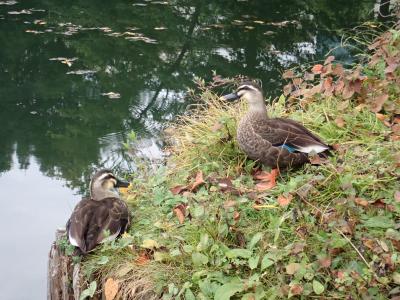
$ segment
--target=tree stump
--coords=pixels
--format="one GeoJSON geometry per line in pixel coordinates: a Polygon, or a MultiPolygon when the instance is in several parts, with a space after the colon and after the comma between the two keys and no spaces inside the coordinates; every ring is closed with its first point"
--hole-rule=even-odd
{"type": "Polygon", "coordinates": [[[65,229],[58,229],[55,236],[55,240],[52,245],[49,253],[48,266],[47,300],[70,300],[79,299],[81,292],[81,286],[80,263],[73,265],[71,257],[65,255],[58,245],[58,243],[66,233],[65,229]]]}

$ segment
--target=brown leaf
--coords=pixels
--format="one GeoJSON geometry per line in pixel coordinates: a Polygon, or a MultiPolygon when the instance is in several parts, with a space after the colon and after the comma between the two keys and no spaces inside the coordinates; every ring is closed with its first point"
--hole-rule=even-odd
{"type": "Polygon", "coordinates": [[[333,79],[333,78],[329,76],[324,80],[323,87],[325,91],[324,93],[326,96],[330,96],[332,95],[334,90],[334,86],[332,85],[333,79]]]}
{"type": "Polygon", "coordinates": [[[117,281],[110,277],[106,281],[104,287],[105,300],[113,300],[117,294],[118,293],[119,285],[118,281],[117,281]]]}
{"type": "Polygon", "coordinates": [[[396,124],[392,126],[391,129],[394,134],[399,135],[400,135],[400,124],[396,124]]]}
{"type": "Polygon", "coordinates": [[[238,211],[234,211],[233,216],[234,221],[236,221],[237,222],[240,218],[240,213],[238,211]]]}
{"type": "Polygon", "coordinates": [[[295,284],[290,287],[290,293],[293,295],[301,295],[303,291],[303,287],[299,284],[295,284]]]}
{"type": "Polygon", "coordinates": [[[181,194],[182,192],[186,191],[188,187],[183,185],[178,185],[172,188],[170,188],[170,192],[171,191],[173,195],[181,194]]]}
{"type": "Polygon", "coordinates": [[[195,191],[198,187],[205,183],[204,178],[203,180],[203,175],[202,171],[198,171],[198,173],[196,175],[195,182],[190,185],[189,189],[191,192],[195,191]]]}
{"type": "Polygon", "coordinates": [[[287,274],[291,275],[295,274],[300,268],[302,266],[298,263],[288,263],[290,264],[286,265],[286,272],[287,274]]]}
{"type": "Polygon", "coordinates": [[[185,219],[186,211],[186,205],[184,204],[178,204],[173,210],[173,211],[177,217],[180,224],[183,224],[185,219]]]}
{"type": "Polygon", "coordinates": [[[304,75],[304,80],[309,81],[313,81],[315,76],[314,75],[314,74],[306,72],[304,75]]]}
{"type": "Polygon", "coordinates": [[[282,195],[279,195],[277,200],[278,204],[282,207],[284,207],[290,204],[291,200],[293,199],[293,195],[289,194],[288,195],[287,197],[286,197],[282,195]]]}
{"type": "Polygon", "coordinates": [[[389,96],[386,94],[381,94],[375,98],[371,108],[371,111],[376,113],[380,111],[381,110],[384,103],[388,98],[389,96]]]}
{"type": "Polygon", "coordinates": [[[366,207],[369,205],[369,202],[366,200],[362,198],[356,198],[355,197],[354,202],[357,204],[361,206],[366,207]]]}
{"type": "Polygon", "coordinates": [[[343,64],[335,64],[332,68],[332,74],[336,76],[342,76],[344,73],[344,69],[342,65],[343,64]]]}
{"type": "Polygon", "coordinates": [[[145,265],[149,263],[150,259],[150,258],[147,251],[141,251],[138,257],[135,259],[135,263],[138,265],[145,265]]]}
{"type": "Polygon", "coordinates": [[[336,58],[333,56],[328,56],[325,61],[324,64],[325,65],[329,64],[336,58]]]}
{"type": "Polygon", "coordinates": [[[355,91],[350,82],[348,82],[345,86],[343,90],[342,95],[344,99],[348,99],[352,97],[353,96],[355,91]]]}
{"type": "Polygon", "coordinates": [[[336,82],[334,86],[334,90],[336,95],[340,94],[343,91],[345,84],[343,80],[340,80],[336,82]]]}
{"type": "Polygon", "coordinates": [[[228,200],[224,202],[223,206],[225,209],[229,209],[228,208],[236,206],[237,202],[233,200],[228,200]]]}
{"type": "Polygon", "coordinates": [[[293,70],[289,70],[285,71],[282,75],[283,79],[289,79],[295,77],[295,74],[293,70]]]}
{"type": "Polygon", "coordinates": [[[293,85],[290,83],[286,85],[283,88],[283,93],[286,97],[287,96],[292,92],[293,85]]]}
{"type": "Polygon", "coordinates": [[[392,63],[388,65],[385,69],[385,74],[389,73],[393,73],[396,70],[399,65],[396,63],[392,63]]]}
{"type": "Polygon", "coordinates": [[[329,268],[331,264],[331,258],[329,257],[325,257],[320,259],[319,260],[319,264],[320,264],[322,268],[329,268]]]}
{"type": "Polygon", "coordinates": [[[311,70],[312,72],[312,73],[316,74],[320,74],[322,73],[323,65],[321,64],[317,64],[313,66],[311,70]]]}
{"type": "Polygon", "coordinates": [[[299,242],[296,243],[295,242],[291,251],[292,252],[290,253],[295,255],[304,251],[305,245],[305,243],[299,242]]]}
{"type": "Polygon", "coordinates": [[[380,119],[378,120],[383,121],[387,118],[386,115],[379,113],[375,113],[377,119],[380,119]]]}
{"type": "Polygon", "coordinates": [[[337,117],[334,121],[335,123],[339,128],[343,128],[344,127],[346,123],[344,119],[342,117],[337,117]]]}

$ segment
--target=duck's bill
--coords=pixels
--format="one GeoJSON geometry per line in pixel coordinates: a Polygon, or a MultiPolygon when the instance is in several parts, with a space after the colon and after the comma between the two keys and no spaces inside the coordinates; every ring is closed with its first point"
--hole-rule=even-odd
{"type": "Polygon", "coordinates": [[[238,94],[236,93],[232,93],[230,94],[224,95],[219,98],[222,100],[229,101],[233,101],[238,99],[240,98],[238,94]]]}
{"type": "Polygon", "coordinates": [[[125,188],[129,186],[130,183],[129,182],[118,179],[117,180],[115,187],[125,187],[125,188]]]}

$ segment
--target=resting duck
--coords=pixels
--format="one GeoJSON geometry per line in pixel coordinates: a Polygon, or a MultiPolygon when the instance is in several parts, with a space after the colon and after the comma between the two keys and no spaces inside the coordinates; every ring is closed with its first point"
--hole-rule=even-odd
{"type": "Polygon", "coordinates": [[[309,154],[314,153],[322,157],[329,155],[329,150],[332,148],[324,142],[317,136],[296,121],[282,118],[268,118],[262,90],[256,83],[249,81],[241,84],[235,92],[221,97],[224,100],[235,100],[241,98],[245,99],[248,103],[248,111],[244,117],[240,120],[237,130],[237,138],[239,146],[243,152],[245,152],[249,158],[260,161],[264,165],[274,168],[286,168],[300,166],[309,162],[309,154]]]}
{"type": "Polygon", "coordinates": [[[78,248],[84,254],[92,250],[100,243],[114,239],[118,236],[125,232],[130,223],[130,215],[126,203],[120,199],[118,193],[114,188],[121,187],[128,187],[130,183],[119,180],[115,177],[111,170],[105,169],[96,172],[90,183],[90,197],[82,199],[75,207],[70,218],[67,223],[66,229],[70,243],[78,248]]]}

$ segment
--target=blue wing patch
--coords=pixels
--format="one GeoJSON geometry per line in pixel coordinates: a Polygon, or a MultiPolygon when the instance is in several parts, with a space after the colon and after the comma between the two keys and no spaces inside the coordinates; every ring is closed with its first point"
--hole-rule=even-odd
{"type": "Polygon", "coordinates": [[[285,144],[281,144],[283,145],[278,145],[278,147],[281,147],[285,149],[291,153],[295,152],[296,151],[295,148],[289,146],[285,144]]]}

